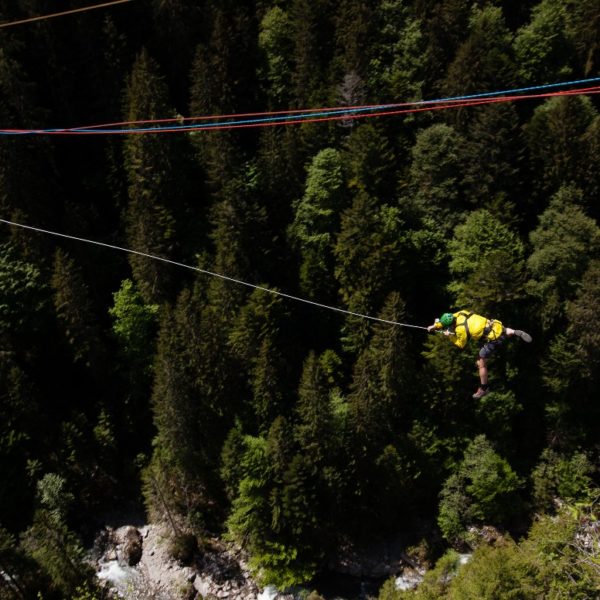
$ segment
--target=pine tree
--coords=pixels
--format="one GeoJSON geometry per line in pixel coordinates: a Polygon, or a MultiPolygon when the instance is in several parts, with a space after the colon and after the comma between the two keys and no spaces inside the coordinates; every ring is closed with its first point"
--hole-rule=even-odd
{"type": "Polygon", "coordinates": [[[393,150],[387,138],[382,130],[370,124],[362,124],[354,129],[345,141],[344,150],[348,173],[348,187],[364,191],[383,202],[391,200],[395,185],[395,159],[393,150]]]}
{"type": "Polygon", "coordinates": [[[290,369],[286,367],[284,356],[285,341],[282,336],[282,329],[285,330],[286,315],[280,298],[256,289],[240,312],[229,334],[229,344],[233,354],[248,374],[252,397],[251,406],[259,431],[265,433],[275,417],[285,411],[283,404],[284,394],[289,387],[284,384],[290,369]]]}
{"type": "Polygon", "coordinates": [[[329,398],[329,393],[316,356],[311,352],[305,362],[298,392],[298,402],[296,408],[298,415],[299,421],[294,430],[296,439],[301,451],[310,461],[314,465],[323,465],[330,456],[333,438],[333,416],[329,398]]]}
{"type": "Polygon", "coordinates": [[[396,100],[405,101],[422,99],[426,75],[425,60],[427,49],[421,20],[414,17],[405,0],[381,0],[375,8],[374,29],[378,32],[367,46],[371,48],[369,64],[366,80],[368,88],[380,102],[396,100]]]}
{"type": "Polygon", "coordinates": [[[443,79],[449,65],[455,56],[460,43],[464,41],[465,33],[469,27],[469,18],[472,4],[471,0],[444,0],[437,2],[430,0],[416,0],[413,10],[421,23],[426,45],[426,55],[425,86],[426,90],[440,91],[440,83],[443,79]]]}
{"type": "Polygon", "coordinates": [[[32,524],[22,536],[22,545],[26,552],[49,574],[56,591],[70,598],[79,586],[92,576],[93,572],[90,566],[85,563],[83,546],[74,532],[69,529],[66,523],[66,516],[69,505],[75,498],[65,488],[66,480],[53,473],[48,473],[38,483],[38,507],[32,524]]]}
{"type": "Polygon", "coordinates": [[[289,8],[293,27],[293,48],[292,59],[293,63],[292,76],[294,104],[301,109],[321,103],[326,95],[324,87],[326,75],[325,70],[330,54],[329,41],[332,37],[331,25],[328,21],[332,4],[329,0],[294,0],[289,8]]]}
{"type": "Polygon", "coordinates": [[[538,194],[555,194],[562,185],[568,185],[578,180],[578,170],[584,161],[585,149],[583,137],[598,113],[590,99],[584,96],[549,99],[536,109],[525,130],[527,144],[531,155],[532,176],[539,190],[538,194]]]}
{"type": "MultiPolygon", "coordinates": [[[[406,332],[400,327],[379,323],[372,326],[373,332],[372,338],[355,363],[349,398],[349,416],[354,436],[367,457],[393,440],[400,427],[405,427],[407,418],[410,413],[411,395],[414,385],[413,375],[414,367],[406,332]]],[[[405,317],[405,306],[398,293],[393,292],[389,295],[379,316],[383,319],[401,322],[405,317]]]]}
{"type": "Polygon", "coordinates": [[[522,165],[524,156],[523,149],[524,145],[517,113],[513,105],[503,104],[469,109],[473,111],[467,127],[463,157],[465,168],[463,181],[467,203],[474,206],[484,206],[505,220],[513,219],[514,198],[518,198],[522,188],[519,169],[522,165]]]}
{"type": "Polygon", "coordinates": [[[293,45],[293,25],[288,12],[279,6],[273,6],[265,14],[261,21],[258,42],[264,58],[263,75],[267,85],[267,94],[274,108],[285,108],[291,100],[291,57],[293,45]]]}
{"type": "Polygon", "coordinates": [[[98,375],[102,367],[103,355],[103,349],[101,345],[101,333],[97,325],[97,319],[88,287],[83,278],[82,270],[68,254],[61,250],[57,250],[54,257],[54,265],[51,283],[54,293],[54,305],[57,318],[63,329],[67,340],[72,349],[74,360],[84,364],[98,375]]]}
{"type": "MultiPolygon", "coordinates": [[[[401,250],[403,244],[401,223],[398,209],[384,205],[379,208],[372,196],[360,191],[356,196],[351,208],[347,209],[342,215],[341,229],[335,248],[336,265],[335,274],[340,286],[340,293],[349,311],[370,314],[380,309],[384,298],[394,284],[394,280],[402,273],[401,250]]],[[[362,319],[350,316],[344,328],[344,343],[346,348],[355,352],[363,349],[368,333],[367,323],[362,319]]]]}
{"type": "Polygon", "coordinates": [[[335,236],[339,226],[339,213],[346,204],[345,177],[341,152],[328,147],[318,153],[313,159],[307,173],[304,196],[297,204],[293,223],[289,227],[288,234],[301,256],[300,281],[302,292],[311,298],[325,298],[332,293],[332,252],[335,236]]]}
{"type": "MultiPolygon", "coordinates": [[[[56,178],[55,164],[52,145],[48,140],[40,137],[22,136],[5,136],[0,145],[0,209],[6,218],[31,222],[35,218],[38,223],[52,224],[56,218],[52,215],[58,208],[57,197],[54,193],[56,178]]],[[[4,36],[0,48],[0,87],[3,91],[0,101],[0,118],[5,128],[35,128],[43,117],[43,113],[38,107],[35,86],[30,80],[22,65],[13,56],[18,45],[4,36]]],[[[43,248],[44,241],[40,242],[28,236],[20,236],[20,247],[38,252],[43,248]]]]}
{"type": "MultiPolygon", "coordinates": [[[[391,523],[396,524],[407,516],[405,512],[415,494],[411,481],[415,475],[407,455],[409,443],[406,436],[412,412],[411,406],[415,397],[414,365],[405,331],[399,327],[378,323],[373,326],[373,335],[368,345],[359,356],[354,366],[348,401],[348,416],[350,429],[351,451],[353,472],[349,476],[349,487],[356,498],[355,511],[363,525],[359,528],[362,533],[368,532],[369,527],[384,528],[391,523]],[[398,511],[401,505],[405,511],[398,511]]],[[[396,292],[388,297],[379,318],[402,322],[405,314],[404,303],[396,292]]]]}
{"type": "Polygon", "coordinates": [[[32,451],[35,446],[31,440],[33,432],[40,426],[39,419],[40,409],[34,385],[31,379],[12,353],[4,351],[0,353],[0,409],[4,415],[0,429],[0,466],[3,476],[0,486],[0,512],[3,521],[15,531],[27,524],[25,521],[30,515],[23,511],[23,504],[30,495],[30,488],[26,471],[27,460],[32,457],[32,451]]]}
{"type": "Polygon", "coordinates": [[[527,285],[527,290],[538,299],[542,324],[546,330],[563,321],[565,313],[565,302],[573,298],[582,276],[591,260],[598,257],[600,250],[600,230],[594,220],[587,216],[580,207],[581,193],[576,187],[565,187],[553,196],[549,206],[540,216],[538,226],[530,235],[533,250],[526,263],[531,277],[527,285]]]}
{"type": "Polygon", "coordinates": [[[211,502],[221,494],[217,473],[221,449],[239,406],[239,390],[238,375],[226,344],[227,332],[222,330],[222,322],[206,299],[199,283],[191,290],[184,290],[180,295],[174,308],[165,310],[161,320],[154,370],[154,382],[152,394],[153,417],[157,432],[154,455],[156,463],[150,468],[158,470],[153,479],[178,482],[159,486],[166,501],[155,494],[146,500],[160,509],[161,504],[174,505],[180,513],[194,519],[205,510],[207,518],[214,518],[210,513],[211,502]]]}
{"type": "Polygon", "coordinates": [[[497,454],[485,436],[479,435],[471,442],[465,451],[463,459],[457,471],[448,478],[440,494],[440,505],[438,523],[445,538],[449,540],[463,539],[468,525],[476,523],[489,523],[504,524],[521,507],[518,492],[523,483],[506,460],[497,454]]]}
{"type": "MultiPolygon", "coordinates": [[[[169,258],[173,256],[177,246],[175,207],[178,203],[177,193],[181,188],[177,179],[176,165],[179,157],[173,137],[148,134],[127,136],[125,143],[125,162],[129,187],[129,202],[125,214],[128,247],[136,250],[169,258]]],[[[158,73],[158,66],[144,49],[137,57],[128,84],[126,102],[126,118],[130,120],[166,118],[173,114],[168,105],[166,84],[158,73]]],[[[136,284],[147,303],[163,302],[172,292],[173,280],[173,270],[158,262],[136,255],[131,255],[129,259],[136,284]]]]}
{"type": "Polygon", "coordinates": [[[453,280],[447,285],[454,297],[453,306],[465,306],[482,314],[514,316],[505,313],[513,303],[523,299],[524,269],[525,250],[517,234],[501,222],[485,208],[469,214],[463,223],[455,229],[454,236],[449,245],[450,258],[449,269],[453,280]],[[486,232],[485,236],[480,235],[482,230],[486,232]]]}
{"type": "MultiPolygon", "coordinates": [[[[444,85],[444,93],[448,96],[456,96],[489,90],[510,88],[515,80],[515,68],[512,54],[511,35],[505,24],[501,8],[489,5],[480,8],[475,7],[472,11],[469,24],[469,36],[458,49],[455,58],[448,68],[444,85]]],[[[455,115],[460,114],[455,111],[455,115]]]]}
{"type": "Polygon", "coordinates": [[[465,139],[453,128],[444,124],[435,124],[419,132],[414,145],[411,150],[412,158],[409,174],[407,190],[404,202],[419,214],[431,219],[444,233],[448,233],[460,220],[462,211],[465,207],[462,182],[464,169],[463,157],[465,149],[465,139]]]}
{"type": "Polygon", "coordinates": [[[568,9],[565,3],[557,0],[543,0],[533,8],[530,22],[519,29],[514,41],[515,57],[518,66],[519,80],[525,83],[535,84],[536,82],[555,81],[568,77],[573,73],[571,65],[573,54],[566,28],[568,9]]]}
{"type": "Polygon", "coordinates": [[[575,49],[578,59],[578,67],[585,77],[589,77],[597,69],[600,62],[600,37],[598,25],[600,18],[600,10],[595,0],[567,0],[566,24],[569,40],[575,49]]]}

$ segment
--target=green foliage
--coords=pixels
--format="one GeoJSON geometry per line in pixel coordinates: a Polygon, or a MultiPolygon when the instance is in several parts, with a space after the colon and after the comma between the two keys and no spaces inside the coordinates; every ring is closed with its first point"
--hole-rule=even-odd
{"type": "Polygon", "coordinates": [[[567,507],[554,517],[543,516],[533,524],[526,538],[517,544],[509,538],[504,538],[492,546],[480,545],[464,565],[459,566],[459,555],[451,551],[439,559],[434,569],[427,572],[422,583],[411,591],[394,591],[392,579],[380,591],[380,600],[477,600],[481,598],[510,598],[528,600],[540,598],[590,598],[595,596],[600,578],[597,548],[593,532],[598,520],[591,510],[591,504],[586,504],[580,512],[571,510],[567,507]],[[587,536],[591,544],[582,543],[582,536],[587,536]]]}
{"type": "Polygon", "coordinates": [[[515,55],[519,73],[520,81],[532,84],[542,81],[556,81],[569,76],[572,72],[569,61],[572,56],[568,35],[565,27],[568,11],[567,5],[559,0],[543,0],[533,8],[530,22],[518,31],[514,41],[515,55]]]}
{"type": "Polygon", "coordinates": [[[40,318],[40,313],[43,309],[47,301],[47,289],[38,266],[20,258],[15,248],[10,244],[4,244],[0,245],[0,335],[14,335],[28,328],[33,327],[40,318]]]}
{"type": "MultiPolygon", "coordinates": [[[[127,136],[124,150],[125,166],[127,173],[129,202],[126,213],[127,229],[127,239],[130,249],[166,257],[171,256],[175,245],[176,220],[173,211],[174,200],[181,187],[177,182],[172,163],[176,148],[170,138],[159,136],[142,136],[127,136]],[[172,198],[170,202],[166,202],[167,195],[172,198]]],[[[171,113],[167,106],[167,88],[163,78],[158,73],[158,66],[144,49],[136,59],[128,84],[126,98],[126,119],[130,120],[163,118],[171,113]]],[[[170,291],[172,272],[161,264],[138,255],[130,255],[129,259],[135,282],[146,303],[150,304],[164,300],[170,291]]]]}
{"type": "Polygon", "coordinates": [[[525,136],[531,156],[531,168],[533,172],[533,179],[542,193],[551,194],[557,193],[561,187],[571,185],[578,181],[581,167],[586,161],[585,133],[597,115],[597,111],[590,99],[584,96],[551,98],[536,108],[532,117],[525,129],[525,136]]]}
{"type": "Polygon", "coordinates": [[[497,454],[485,437],[482,435],[475,438],[469,445],[465,452],[464,457],[456,472],[447,479],[440,494],[440,508],[438,523],[445,537],[450,541],[462,538],[468,525],[479,523],[490,523],[505,524],[519,509],[519,500],[518,491],[522,486],[522,482],[505,459],[497,454]]]}
{"type": "MultiPolygon", "coordinates": [[[[402,225],[398,209],[386,205],[378,206],[374,198],[359,191],[351,207],[342,214],[341,230],[335,248],[336,267],[335,274],[340,286],[340,294],[346,303],[350,311],[365,314],[371,314],[381,306],[385,298],[384,294],[393,286],[395,277],[400,274],[402,265],[399,259],[403,243],[402,234],[402,225]]],[[[345,349],[356,352],[364,348],[368,334],[368,325],[365,320],[350,316],[344,329],[345,334],[343,340],[345,349]]]]}
{"type": "Polygon", "coordinates": [[[547,513],[553,509],[555,500],[560,500],[570,502],[588,501],[592,499],[594,491],[592,477],[595,471],[594,467],[585,454],[580,452],[574,453],[570,456],[562,455],[548,448],[543,451],[538,464],[534,469],[531,476],[533,484],[533,498],[536,509],[547,513]]]}
{"type": "Polygon", "coordinates": [[[145,304],[140,294],[131,280],[126,279],[121,282],[119,290],[113,294],[114,305],[109,309],[109,314],[114,320],[112,329],[120,344],[124,355],[135,365],[146,370],[150,368],[153,340],[157,326],[158,304],[145,304]]]}
{"type": "Polygon", "coordinates": [[[332,252],[335,236],[339,228],[339,214],[346,204],[344,188],[344,172],[341,152],[328,148],[318,153],[313,159],[307,173],[304,197],[297,203],[294,220],[288,231],[290,238],[301,254],[300,280],[303,292],[312,298],[317,298],[331,290],[332,252]]]}
{"type": "Polygon", "coordinates": [[[258,40],[259,47],[264,54],[266,64],[265,73],[269,86],[269,93],[276,105],[281,104],[288,97],[290,82],[290,57],[292,42],[293,27],[288,13],[278,6],[273,6],[265,14],[261,22],[258,40]]]}
{"type": "Polygon", "coordinates": [[[468,306],[482,314],[494,314],[505,306],[523,297],[524,245],[517,235],[486,209],[480,209],[469,214],[463,223],[455,229],[454,237],[449,244],[450,259],[449,268],[454,280],[448,286],[455,299],[453,304],[457,306],[468,306]]]}
{"type": "Polygon", "coordinates": [[[471,15],[469,25],[469,35],[459,48],[453,61],[448,67],[446,79],[444,83],[444,90],[447,96],[455,96],[476,93],[484,89],[494,89],[510,87],[510,82],[515,81],[515,68],[512,55],[511,34],[506,26],[501,8],[487,3],[481,8],[474,6],[471,15]]]}
{"type": "MultiPolygon", "coordinates": [[[[223,115],[314,109],[316,121],[278,126],[266,113],[258,128],[90,135],[3,135],[0,145],[0,213],[9,220],[145,252],[285,293],[286,299],[149,259],[3,225],[0,234],[0,519],[0,595],[53,598],[100,597],[78,563],[81,545],[74,527],[91,536],[89,514],[102,515],[145,500],[149,519],[166,521],[175,539],[225,530],[245,549],[257,578],[283,586],[301,582],[365,544],[404,536],[437,514],[448,539],[465,539],[465,528],[491,524],[523,530],[529,519],[539,517],[528,539],[478,551],[466,568],[448,556],[418,590],[397,597],[593,598],[596,557],[587,545],[595,517],[589,507],[556,512],[553,500],[589,502],[597,484],[600,356],[596,309],[600,301],[600,118],[593,94],[450,108],[423,104],[412,114],[376,116],[370,110],[339,120],[319,120],[322,107],[391,104],[593,77],[600,63],[598,0],[505,2],[477,0],[277,0],[260,2],[152,0],[146,10],[130,6],[45,25],[3,29],[0,44],[0,123],[14,129],[169,119],[177,126],[223,115]],[[297,304],[292,295],[391,321],[424,327],[443,311],[466,307],[533,333],[533,344],[507,343],[490,363],[491,393],[477,402],[470,398],[477,378],[474,347],[461,353],[442,336],[297,304]],[[530,476],[532,506],[520,501],[521,480],[503,457],[530,476]],[[44,480],[44,494],[36,505],[32,488],[45,473],[59,474],[44,480]],[[73,504],[59,506],[69,490],[73,504]],[[539,513],[552,510],[556,524],[539,513]]],[[[2,21],[24,17],[48,2],[1,2],[2,21]]]]}
{"type": "Polygon", "coordinates": [[[54,304],[56,315],[64,330],[66,338],[72,348],[74,360],[84,362],[87,366],[97,368],[97,363],[101,355],[100,331],[96,324],[95,314],[88,287],[83,279],[81,270],[76,264],[74,260],[61,250],[57,250],[54,259],[54,267],[51,282],[54,293],[54,304]]]}
{"type": "Polygon", "coordinates": [[[426,54],[425,41],[420,20],[413,18],[405,0],[386,0],[378,3],[375,13],[375,25],[379,33],[373,38],[368,74],[368,87],[382,100],[389,98],[399,98],[405,101],[421,99],[425,74],[426,54]]]}
{"type": "Polygon", "coordinates": [[[408,200],[419,212],[432,219],[435,224],[445,232],[449,231],[460,221],[462,186],[461,182],[462,158],[465,142],[462,136],[453,127],[443,124],[434,124],[418,133],[415,143],[411,150],[412,160],[409,175],[409,191],[408,200]]]}
{"type": "Polygon", "coordinates": [[[48,473],[38,483],[38,508],[34,516],[32,525],[22,535],[22,547],[42,568],[50,576],[53,586],[68,597],[88,578],[92,576],[93,572],[90,566],[84,562],[85,555],[81,543],[75,534],[66,525],[66,512],[74,497],[65,490],[65,480],[56,474],[48,473]]]}
{"type": "Polygon", "coordinates": [[[393,189],[393,180],[395,163],[393,150],[388,140],[382,135],[381,131],[370,124],[362,124],[353,130],[346,140],[344,156],[348,174],[348,188],[357,189],[380,199],[388,199],[393,189]]]}
{"type": "Polygon", "coordinates": [[[528,270],[532,274],[527,288],[540,301],[540,312],[543,324],[547,329],[565,315],[565,302],[573,297],[579,282],[591,259],[597,258],[600,251],[600,230],[594,220],[588,217],[578,205],[581,196],[578,188],[564,187],[553,197],[549,206],[540,216],[538,226],[530,235],[533,250],[527,261],[528,270]]]}

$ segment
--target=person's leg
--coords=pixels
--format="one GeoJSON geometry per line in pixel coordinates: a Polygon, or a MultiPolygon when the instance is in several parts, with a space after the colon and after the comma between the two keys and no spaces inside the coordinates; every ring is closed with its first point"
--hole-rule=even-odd
{"type": "Polygon", "coordinates": [[[480,357],[477,362],[480,377],[481,387],[485,389],[488,385],[488,378],[487,359],[483,357],[480,357]]]}
{"type": "Polygon", "coordinates": [[[488,357],[493,353],[497,346],[501,344],[502,339],[485,343],[481,348],[479,352],[479,357],[476,363],[479,369],[480,385],[477,391],[473,394],[473,398],[477,399],[481,398],[489,393],[489,391],[487,361],[488,357]]]}

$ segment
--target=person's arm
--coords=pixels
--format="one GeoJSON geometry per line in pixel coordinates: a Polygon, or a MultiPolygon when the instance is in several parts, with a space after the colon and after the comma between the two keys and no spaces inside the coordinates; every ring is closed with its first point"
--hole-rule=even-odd
{"type": "Polygon", "coordinates": [[[439,320],[440,319],[436,318],[434,323],[426,328],[430,332],[433,330],[437,330],[442,329],[442,325],[439,320]]]}
{"type": "Polygon", "coordinates": [[[467,341],[467,336],[466,331],[464,327],[460,327],[455,329],[454,333],[448,333],[452,342],[459,348],[463,350],[466,345],[467,341]]]}

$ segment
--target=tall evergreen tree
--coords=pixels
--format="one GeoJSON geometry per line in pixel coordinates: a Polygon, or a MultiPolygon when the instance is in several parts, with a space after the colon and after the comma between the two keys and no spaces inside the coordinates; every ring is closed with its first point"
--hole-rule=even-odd
{"type": "Polygon", "coordinates": [[[366,80],[368,89],[378,101],[408,101],[421,99],[426,76],[425,59],[427,51],[422,22],[413,15],[409,5],[405,0],[381,0],[374,9],[374,29],[378,32],[368,45],[371,49],[366,80]]]}
{"type": "Polygon", "coordinates": [[[530,22],[518,31],[514,41],[515,55],[520,81],[532,84],[554,81],[570,76],[572,72],[571,63],[573,55],[570,45],[566,27],[568,9],[565,3],[555,0],[543,0],[533,8],[530,22]]]}
{"type": "Polygon", "coordinates": [[[51,282],[54,293],[54,304],[57,318],[63,329],[67,340],[72,349],[74,360],[84,364],[98,375],[102,366],[101,362],[103,353],[101,342],[101,333],[97,323],[97,318],[87,285],[83,278],[82,271],[71,257],[62,250],[57,250],[54,259],[54,267],[51,282]]]}
{"type": "MultiPolygon", "coordinates": [[[[381,307],[384,299],[390,288],[395,287],[394,279],[402,274],[402,263],[400,258],[402,245],[402,225],[397,208],[385,205],[378,207],[374,198],[364,192],[359,192],[351,207],[342,214],[341,228],[335,248],[336,267],[335,274],[340,286],[340,294],[350,311],[371,314],[381,307]]],[[[356,352],[363,348],[368,335],[368,327],[364,319],[350,316],[344,328],[344,344],[347,349],[356,352]]]]}
{"type": "Polygon", "coordinates": [[[263,54],[264,63],[262,75],[266,81],[267,87],[267,94],[274,108],[285,108],[292,98],[291,93],[291,59],[293,44],[293,25],[288,12],[279,6],[273,6],[265,14],[261,21],[258,41],[259,47],[263,54]]]}
{"type": "Polygon", "coordinates": [[[465,209],[462,191],[463,155],[466,141],[454,128],[444,124],[435,124],[419,132],[411,152],[412,158],[405,201],[416,212],[432,219],[439,228],[447,234],[461,219],[460,212],[465,209]]]}
{"type": "MultiPolygon", "coordinates": [[[[515,80],[515,67],[512,55],[511,36],[505,23],[501,7],[487,5],[482,8],[475,7],[472,11],[469,23],[469,36],[458,49],[455,58],[448,68],[444,85],[444,93],[448,96],[457,96],[491,90],[510,88],[515,80]]],[[[455,110],[453,114],[459,114],[455,110]]]]}
{"type": "MultiPolygon", "coordinates": [[[[176,165],[181,156],[177,151],[177,143],[173,137],[148,134],[127,136],[125,143],[125,162],[129,187],[129,203],[124,215],[127,232],[127,243],[131,249],[167,257],[173,257],[178,245],[176,221],[177,197],[181,187],[178,181],[176,165]]],[[[165,118],[174,115],[168,106],[168,92],[163,79],[158,73],[158,66],[144,49],[136,59],[128,84],[126,99],[126,117],[128,121],[165,118]]],[[[135,281],[146,302],[151,303],[163,301],[172,294],[173,271],[170,267],[137,255],[131,255],[129,259],[135,281]]]]}
{"type": "Polygon", "coordinates": [[[527,261],[527,265],[531,278],[528,283],[528,289],[538,300],[541,319],[544,328],[548,330],[557,324],[564,324],[565,302],[573,298],[581,277],[587,268],[590,260],[598,257],[600,250],[600,230],[594,220],[587,216],[580,207],[581,193],[576,187],[563,187],[554,195],[547,209],[540,215],[538,226],[530,235],[533,250],[527,261]]]}
{"type": "Polygon", "coordinates": [[[465,306],[482,314],[516,316],[517,309],[513,304],[523,299],[524,269],[524,247],[517,234],[504,224],[485,208],[469,214],[462,225],[456,227],[453,239],[449,243],[450,260],[449,267],[452,279],[448,286],[454,297],[453,306],[461,307],[465,306]],[[482,231],[486,232],[485,236],[480,235],[482,231]]]}
{"type": "MultiPolygon", "coordinates": [[[[58,207],[57,198],[54,193],[56,182],[55,162],[51,143],[46,139],[23,136],[11,136],[3,139],[0,145],[0,209],[6,218],[31,222],[36,218],[38,224],[51,224],[56,221],[53,213],[58,207]]],[[[0,101],[0,118],[5,128],[36,128],[43,116],[43,112],[39,109],[34,84],[30,81],[21,64],[13,57],[15,44],[10,44],[10,38],[3,36],[0,40],[0,87],[3,91],[0,101]]],[[[20,245],[30,250],[45,242],[40,242],[20,236],[20,245]]]]}
{"type": "Polygon", "coordinates": [[[597,112],[589,98],[583,96],[550,99],[536,109],[525,130],[526,138],[531,157],[532,177],[541,193],[555,194],[561,186],[575,183],[578,178],[578,170],[583,161],[584,149],[583,137],[596,116],[597,112]]]}
{"type": "Polygon", "coordinates": [[[339,214],[346,203],[345,176],[341,152],[331,148],[327,148],[318,153],[313,159],[307,173],[305,190],[303,198],[297,202],[294,220],[288,231],[292,242],[299,251],[301,257],[300,278],[302,292],[312,298],[327,298],[332,292],[332,252],[335,235],[339,227],[339,214]]]}

